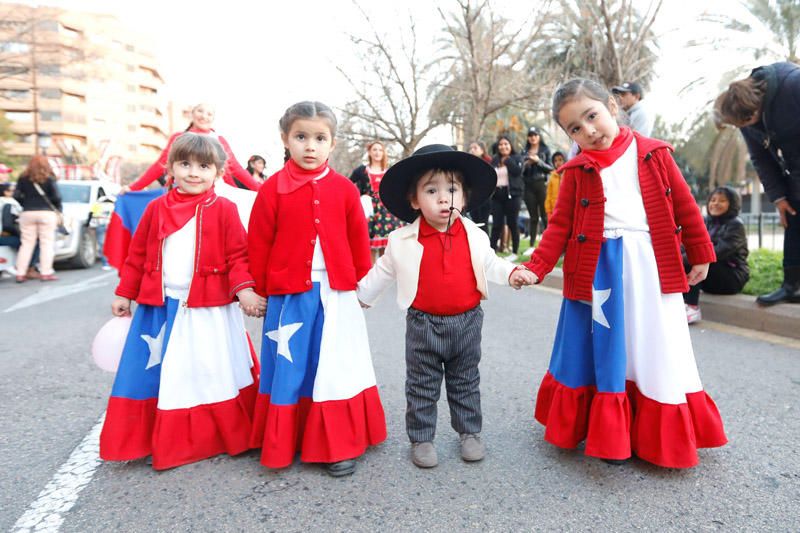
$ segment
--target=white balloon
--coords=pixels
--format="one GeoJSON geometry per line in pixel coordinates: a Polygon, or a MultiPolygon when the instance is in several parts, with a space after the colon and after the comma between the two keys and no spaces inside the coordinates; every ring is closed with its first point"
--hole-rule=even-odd
{"type": "Polygon", "coordinates": [[[132,317],[114,317],[100,328],[93,341],[91,351],[92,357],[96,365],[101,369],[110,372],[116,372],[118,368],[122,353],[131,323],[132,317]]]}

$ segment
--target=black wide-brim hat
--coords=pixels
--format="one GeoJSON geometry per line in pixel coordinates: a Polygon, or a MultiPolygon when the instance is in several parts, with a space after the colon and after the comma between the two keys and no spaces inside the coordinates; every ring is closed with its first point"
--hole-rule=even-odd
{"type": "Polygon", "coordinates": [[[412,222],[420,215],[411,205],[409,197],[410,188],[418,177],[429,170],[459,170],[463,176],[466,186],[469,190],[468,201],[464,211],[472,210],[484,203],[495,190],[497,179],[496,171],[492,166],[480,158],[465,152],[461,152],[443,144],[432,144],[418,149],[413,154],[390,167],[382,179],[379,192],[381,201],[392,214],[406,222],[412,222]]]}

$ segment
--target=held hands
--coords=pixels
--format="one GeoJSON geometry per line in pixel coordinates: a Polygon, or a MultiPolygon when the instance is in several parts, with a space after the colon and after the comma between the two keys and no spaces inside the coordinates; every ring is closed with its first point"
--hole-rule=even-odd
{"type": "Polygon", "coordinates": [[[516,290],[518,290],[524,286],[532,285],[538,282],[538,277],[532,272],[523,267],[517,267],[512,273],[509,278],[509,284],[516,290]]]}
{"type": "Polygon", "coordinates": [[[689,285],[693,286],[702,281],[706,278],[708,273],[709,267],[709,263],[693,265],[691,269],[687,276],[687,278],[689,285]]]}
{"type": "Polygon", "coordinates": [[[127,298],[117,296],[112,303],[112,315],[119,317],[131,316],[130,306],[131,300],[127,298]]]}
{"type": "Polygon", "coordinates": [[[259,318],[265,316],[267,305],[267,299],[254,292],[252,288],[247,288],[238,292],[237,296],[239,300],[239,306],[247,316],[259,318]]]}

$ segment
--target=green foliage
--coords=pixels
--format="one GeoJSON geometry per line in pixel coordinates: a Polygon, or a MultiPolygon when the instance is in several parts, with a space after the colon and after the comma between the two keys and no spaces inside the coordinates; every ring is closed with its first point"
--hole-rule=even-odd
{"type": "Polygon", "coordinates": [[[750,252],[748,260],[750,271],[750,279],[743,289],[743,294],[756,295],[763,294],[777,289],[781,284],[783,280],[783,269],[782,265],[783,253],[779,251],[775,251],[767,249],[758,249],[750,252]]]}

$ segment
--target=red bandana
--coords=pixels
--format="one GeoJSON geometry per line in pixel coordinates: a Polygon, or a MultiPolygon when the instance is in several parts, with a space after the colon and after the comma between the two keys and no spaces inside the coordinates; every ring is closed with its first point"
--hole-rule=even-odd
{"type": "Polygon", "coordinates": [[[290,158],[283,168],[276,174],[277,182],[277,192],[280,194],[288,194],[298,189],[307,183],[326,174],[329,170],[327,161],[323,164],[315,169],[307,170],[301,167],[290,158]]]}
{"type": "Polygon", "coordinates": [[[171,189],[164,198],[158,205],[157,218],[158,231],[157,235],[159,239],[163,239],[180,229],[195,215],[199,205],[215,198],[215,192],[213,186],[203,193],[195,195],[185,194],[181,192],[176,188],[171,189]]]}
{"type": "Polygon", "coordinates": [[[584,154],[589,161],[593,163],[601,169],[611,166],[619,157],[623,155],[630,145],[633,139],[633,135],[631,129],[621,125],[619,134],[613,141],[611,146],[605,150],[582,150],[581,154],[584,154]]]}

